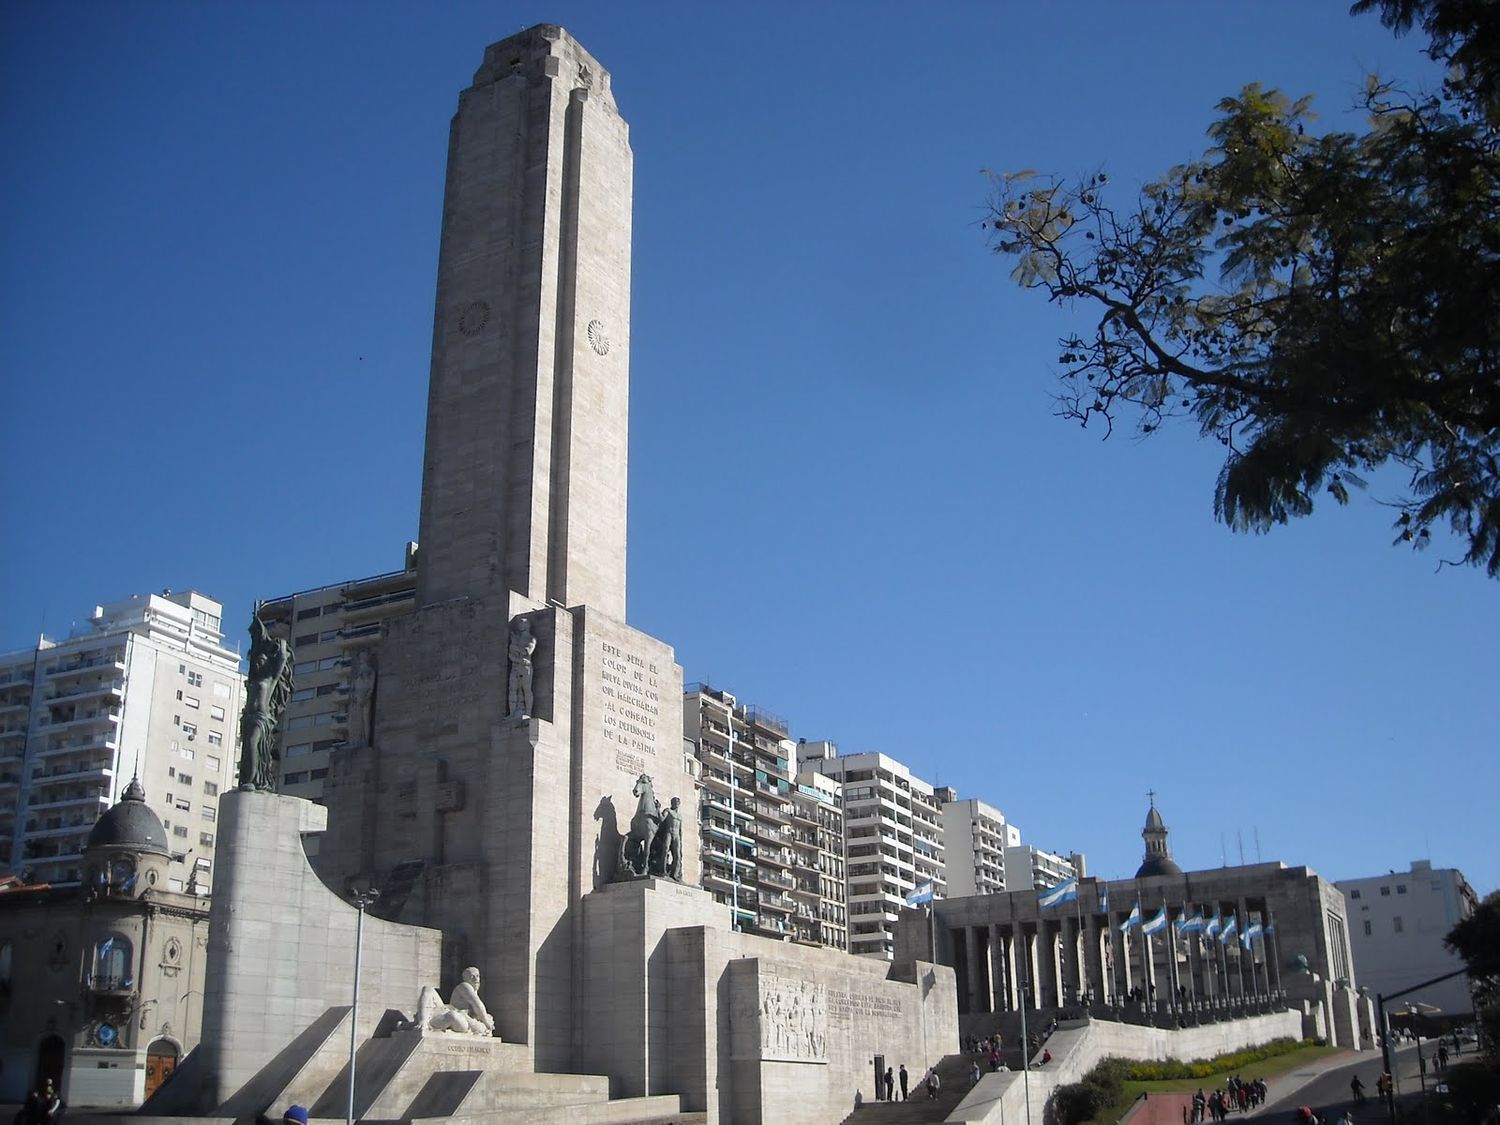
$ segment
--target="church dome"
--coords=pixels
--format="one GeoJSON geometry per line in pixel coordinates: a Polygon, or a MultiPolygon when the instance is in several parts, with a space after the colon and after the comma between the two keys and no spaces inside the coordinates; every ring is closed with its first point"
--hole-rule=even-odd
{"type": "Polygon", "coordinates": [[[1155,876],[1179,876],[1183,874],[1182,869],[1170,856],[1149,855],[1136,872],[1135,878],[1143,878],[1155,876]]]}
{"type": "Polygon", "coordinates": [[[170,855],[165,830],[159,817],[145,802],[145,792],[138,779],[132,779],[119,802],[104,813],[90,832],[86,847],[90,850],[103,847],[120,848],[166,856],[170,855]]]}
{"type": "Polygon", "coordinates": [[[1136,873],[1136,878],[1159,876],[1181,876],[1182,871],[1178,864],[1172,859],[1168,842],[1168,830],[1162,817],[1155,805],[1153,792],[1142,835],[1146,845],[1143,862],[1136,873]]]}

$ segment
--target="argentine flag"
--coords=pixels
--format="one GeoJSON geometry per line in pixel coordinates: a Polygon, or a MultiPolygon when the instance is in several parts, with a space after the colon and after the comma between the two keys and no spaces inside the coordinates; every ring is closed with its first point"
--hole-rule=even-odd
{"type": "Polygon", "coordinates": [[[906,895],[905,901],[908,906],[915,906],[933,901],[935,894],[934,882],[930,879],[916,885],[913,890],[906,895]]]}
{"type": "Polygon", "coordinates": [[[1099,911],[1102,913],[1108,913],[1109,908],[1108,901],[1108,892],[1107,885],[1100,890],[1099,905],[1099,911]]]}
{"type": "Polygon", "coordinates": [[[1203,933],[1206,923],[1203,915],[1200,911],[1190,918],[1184,917],[1179,924],[1178,929],[1180,934],[1195,933],[1203,933]]]}
{"type": "Polygon", "coordinates": [[[1221,944],[1226,944],[1231,937],[1234,936],[1237,930],[1237,915],[1232,915],[1224,924],[1219,936],[1219,940],[1221,944]]]}
{"type": "Polygon", "coordinates": [[[1142,931],[1144,935],[1152,935],[1165,929],[1168,923],[1168,918],[1165,905],[1163,905],[1157,914],[1151,919],[1143,924],[1142,931]]]}
{"type": "Polygon", "coordinates": [[[1222,919],[1220,914],[1216,911],[1212,918],[1208,920],[1203,931],[1206,937],[1214,937],[1219,933],[1222,927],[1222,919]]]}
{"type": "Polygon", "coordinates": [[[1076,877],[1069,877],[1039,893],[1039,906],[1043,909],[1054,907],[1070,901],[1076,901],[1078,897],[1078,882],[1076,877]]]}
{"type": "Polygon", "coordinates": [[[1141,920],[1141,911],[1140,902],[1136,901],[1125,921],[1121,924],[1120,928],[1121,934],[1126,933],[1134,925],[1140,924],[1141,920]]]}
{"type": "Polygon", "coordinates": [[[1262,928],[1260,922],[1252,922],[1242,934],[1241,939],[1242,947],[1247,950],[1251,948],[1252,941],[1257,937],[1262,936],[1262,928]]]}

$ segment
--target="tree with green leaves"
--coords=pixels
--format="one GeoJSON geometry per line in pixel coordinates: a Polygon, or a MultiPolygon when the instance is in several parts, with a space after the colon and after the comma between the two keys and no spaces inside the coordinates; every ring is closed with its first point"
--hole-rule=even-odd
{"type": "Polygon", "coordinates": [[[1471,915],[1456,925],[1445,938],[1445,945],[1465,962],[1486,1051],[1493,1063],[1500,1063],[1500,890],[1486,896],[1471,915]]]}
{"type": "Polygon", "coordinates": [[[1320,495],[1344,504],[1378,470],[1396,468],[1396,541],[1426,547],[1436,525],[1449,527],[1461,544],[1462,561],[1500,578],[1500,57],[1495,0],[1359,0],[1354,12],[1373,10],[1399,34],[1419,24],[1449,75],[1438,91],[1415,93],[1371,77],[1362,96],[1369,126],[1362,132],[1318,132],[1308,101],[1252,85],[1220,103],[1205,156],[1144,185],[1129,202],[1117,202],[1105,172],[1070,180],[1028,171],[997,176],[988,220],[996,251],[1015,260],[1014,279],[1069,309],[1091,312],[1089,327],[1061,339],[1059,415],[1111,432],[1126,417],[1145,436],[1175,417],[1188,416],[1226,449],[1214,494],[1216,516],[1234,530],[1261,531],[1311,513],[1320,495]]]}

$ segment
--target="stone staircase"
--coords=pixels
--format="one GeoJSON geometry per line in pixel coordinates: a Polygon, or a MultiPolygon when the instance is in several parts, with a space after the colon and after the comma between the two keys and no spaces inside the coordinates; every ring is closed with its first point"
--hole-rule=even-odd
{"type": "MultiPolygon", "coordinates": [[[[647,1122],[702,1122],[704,1114],[682,1114],[678,1095],[611,1099],[606,1076],[535,1072],[525,1046],[460,1036],[428,1035],[395,1029],[393,1020],[383,1020],[375,1035],[360,1044],[356,1056],[354,1107],[356,1119],[369,1125],[441,1122],[522,1125],[618,1125],[647,1122]]],[[[330,1008],[229,1101],[197,1122],[253,1120],[263,1114],[275,1121],[291,1103],[309,1107],[311,1121],[332,1124],[344,1121],[348,1101],[349,1008],[330,1008]]],[[[171,1122],[185,1107],[165,1106],[155,1097],[131,1120],[137,1125],[171,1122]]]]}
{"type": "Polygon", "coordinates": [[[966,1055],[957,1054],[944,1057],[936,1067],[941,1082],[937,1099],[929,1099],[925,1087],[920,1082],[922,1075],[913,1073],[910,1080],[917,1085],[910,1089],[909,1101],[899,1101],[899,1082],[897,1088],[897,1100],[892,1102],[867,1101],[844,1119],[841,1125],[906,1125],[910,1123],[941,1122],[949,1116],[972,1087],[970,1076],[970,1060],[966,1055]]]}

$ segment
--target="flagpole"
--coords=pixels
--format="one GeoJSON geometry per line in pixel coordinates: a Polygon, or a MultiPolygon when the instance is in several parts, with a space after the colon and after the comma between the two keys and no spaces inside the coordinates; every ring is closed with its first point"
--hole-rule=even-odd
{"type": "MultiPolygon", "coordinates": [[[[1195,1026],[1198,1022],[1198,1001],[1196,991],[1196,973],[1193,966],[1193,947],[1195,943],[1190,941],[1187,945],[1187,958],[1189,982],[1189,989],[1195,1026]]],[[[1184,899],[1184,917],[1188,917],[1188,903],[1184,899]]],[[[1201,930],[1194,930],[1194,934],[1201,933],[1201,930]]],[[[1195,912],[1193,919],[1197,916],[1195,912]]]]}
{"type": "Polygon", "coordinates": [[[1077,929],[1072,946],[1072,956],[1075,967],[1075,1002],[1084,1005],[1083,957],[1079,955],[1084,944],[1084,934],[1081,887],[1081,883],[1075,898],[1077,929]]]}

